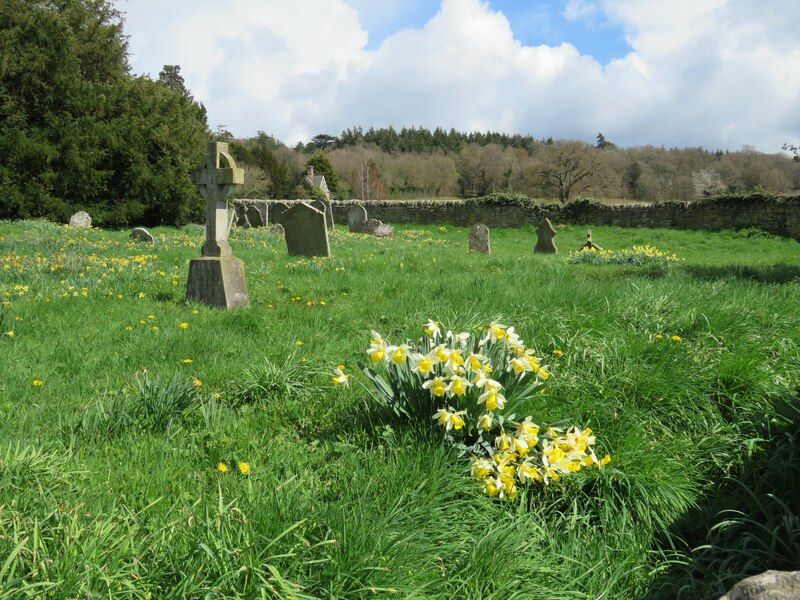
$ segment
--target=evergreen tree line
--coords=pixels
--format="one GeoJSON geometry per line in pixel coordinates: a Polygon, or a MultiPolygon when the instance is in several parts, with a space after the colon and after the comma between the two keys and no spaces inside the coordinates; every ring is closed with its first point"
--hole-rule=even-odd
{"type": "Polygon", "coordinates": [[[47,218],[63,221],[78,209],[87,210],[97,223],[108,226],[135,224],[178,224],[203,218],[203,200],[190,180],[190,172],[201,160],[209,136],[205,108],[187,92],[178,66],[166,66],[157,80],[132,75],[127,61],[127,44],[120,15],[108,0],[1,0],[0,5],[0,218],[47,218]]]}

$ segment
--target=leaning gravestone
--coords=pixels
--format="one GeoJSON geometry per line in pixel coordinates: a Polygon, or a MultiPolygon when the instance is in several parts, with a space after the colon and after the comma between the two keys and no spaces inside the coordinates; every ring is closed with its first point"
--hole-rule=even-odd
{"type": "Polygon", "coordinates": [[[248,222],[251,227],[265,227],[265,222],[263,216],[260,210],[254,205],[248,205],[245,209],[245,215],[248,222]]]}
{"type": "Polygon", "coordinates": [[[236,166],[234,159],[228,152],[228,144],[221,142],[209,142],[203,165],[192,173],[192,180],[207,199],[206,238],[202,248],[202,257],[190,260],[186,296],[187,300],[223,308],[246,307],[249,303],[243,262],[233,256],[227,237],[228,229],[228,213],[226,199],[233,191],[234,186],[244,183],[244,171],[236,166]]]}
{"type": "Polygon", "coordinates": [[[79,211],[71,216],[69,223],[69,228],[86,228],[91,227],[91,218],[87,212],[83,211],[79,211]]]}
{"type": "Polygon", "coordinates": [[[469,248],[471,252],[474,252],[490,254],[491,252],[489,230],[487,226],[483,224],[474,224],[471,230],[469,238],[469,248]]]}
{"type": "Polygon", "coordinates": [[[302,201],[288,209],[283,216],[283,224],[288,253],[291,256],[322,257],[331,257],[325,215],[325,213],[302,201]]]}
{"type": "Polygon", "coordinates": [[[321,199],[317,199],[310,203],[311,206],[324,213],[325,217],[326,225],[328,231],[332,231],[334,228],[333,216],[332,211],[332,206],[330,201],[321,199]]]}
{"type": "Polygon", "coordinates": [[[367,212],[364,206],[360,205],[352,205],[348,211],[348,228],[350,233],[361,233],[367,220],[367,212]]]}
{"type": "Polygon", "coordinates": [[[132,241],[133,240],[146,243],[154,243],[155,241],[154,237],[150,232],[143,228],[135,228],[130,232],[129,237],[132,241]]]}
{"type": "Polygon", "coordinates": [[[539,226],[537,230],[537,242],[533,252],[542,253],[549,253],[556,254],[558,251],[553,239],[557,232],[556,231],[549,219],[545,218],[543,222],[539,226]]]}

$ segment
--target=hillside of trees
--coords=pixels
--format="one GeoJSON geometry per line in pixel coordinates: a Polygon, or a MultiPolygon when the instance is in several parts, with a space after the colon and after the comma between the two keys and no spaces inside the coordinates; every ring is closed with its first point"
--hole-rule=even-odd
{"type": "Polygon", "coordinates": [[[552,198],[564,203],[584,194],[601,199],[652,201],[672,199],[689,200],[728,192],[767,191],[782,194],[800,191],[800,161],[782,153],[766,154],[747,148],[734,152],[699,148],[671,149],[652,147],[620,148],[599,132],[595,144],[492,132],[463,133],[452,130],[416,128],[385,128],[364,130],[357,126],[336,136],[324,134],[290,148],[263,132],[251,139],[235,140],[223,131],[221,138],[230,138],[235,155],[245,165],[251,181],[237,194],[241,197],[301,197],[309,192],[302,182],[306,164],[326,164],[336,174],[334,197],[346,199],[395,199],[452,197],[479,197],[495,192],[520,193],[533,198],[552,198]]]}

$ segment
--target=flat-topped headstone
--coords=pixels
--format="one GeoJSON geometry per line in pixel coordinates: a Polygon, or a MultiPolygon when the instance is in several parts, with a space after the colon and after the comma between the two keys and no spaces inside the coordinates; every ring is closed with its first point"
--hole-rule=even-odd
{"type": "Polygon", "coordinates": [[[288,254],[292,256],[321,257],[331,257],[325,216],[323,212],[304,202],[291,206],[283,215],[283,224],[288,254]]]}
{"type": "Polygon", "coordinates": [[[538,253],[549,253],[556,254],[558,251],[553,239],[557,232],[548,218],[545,218],[543,222],[539,226],[536,231],[537,235],[537,242],[534,251],[538,253]]]}
{"type": "Polygon", "coordinates": [[[129,235],[129,239],[145,243],[154,243],[155,241],[154,236],[148,231],[144,228],[134,228],[129,235]]]}
{"type": "Polygon", "coordinates": [[[474,252],[490,254],[491,252],[489,229],[485,224],[474,224],[471,229],[469,237],[469,248],[471,252],[474,252]]]}
{"type": "Polygon", "coordinates": [[[350,233],[361,233],[368,218],[366,208],[361,205],[352,205],[348,211],[348,228],[350,233]]]}
{"type": "Polygon", "coordinates": [[[209,142],[203,165],[192,173],[192,181],[199,187],[207,202],[205,241],[202,247],[202,257],[190,260],[186,300],[223,308],[246,307],[249,303],[243,262],[233,256],[228,240],[229,213],[226,199],[233,192],[234,186],[244,183],[244,171],[236,166],[234,159],[228,152],[228,144],[221,142],[209,142]]]}
{"type": "Polygon", "coordinates": [[[311,206],[324,213],[325,217],[326,225],[328,231],[334,230],[334,226],[332,208],[331,202],[328,200],[317,199],[310,203],[311,206]]]}
{"type": "Polygon", "coordinates": [[[69,222],[69,228],[86,228],[91,227],[91,223],[92,221],[90,216],[87,212],[83,211],[79,211],[71,216],[69,222]]]}

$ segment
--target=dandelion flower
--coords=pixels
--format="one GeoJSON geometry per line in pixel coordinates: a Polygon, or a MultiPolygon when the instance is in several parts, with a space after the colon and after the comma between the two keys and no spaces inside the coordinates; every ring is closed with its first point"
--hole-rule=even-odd
{"type": "Polygon", "coordinates": [[[246,476],[250,475],[252,470],[250,464],[248,463],[243,462],[238,464],[238,470],[240,474],[246,476]]]}
{"type": "Polygon", "coordinates": [[[561,356],[565,353],[562,350],[558,349],[554,349],[551,353],[555,356],[561,356]]]}
{"type": "Polygon", "coordinates": [[[193,377],[192,380],[192,384],[195,388],[199,388],[203,386],[202,381],[195,377],[193,377]]]}
{"type": "Polygon", "coordinates": [[[302,346],[304,342],[302,340],[298,340],[294,343],[298,346],[302,346]]]}
{"type": "Polygon", "coordinates": [[[656,340],[662,340],[664,336],[661,334],[656,334],[655,337],[656,340]]]}
{"type": "Polygon", "coordinates": [[[34,387],[38,387],[42,385],[43,383],[43,381],[39,379],[35,379],[31,382],[34,387]]]}
{"type": "Polygon", "coordinates": [[[678,342],[682,341],[682,340],[681,336],[677,335],[674,335],[669,338],[673,341],[678,342]]]}
{"type": "Polygon", "coordinates": [[[180,328],[183,329],[187,329],[189,326],[189,324],[185,322],[181,322],[183,323],[180,323],[180,328]]]}
{"type": "Polygon", "coordinates": [[[8,337],[13,337],[15,336],[15,332],[12,330],[5,332],[5,334],[4,335],[8,337]]]}
{"type": "Polygon", "coordinates": [[[222,462],[219,462],[216,467],[216,470],[221,473],[225,473],[229,471],[229,468],[226,463],[222,462]]]}
{"type": "Polygon", "coordinates": [[[189,358],[186,358],[182,360],[183,365],[184,364],[192,364],[193,362],[193,360],[189,358]]]}

